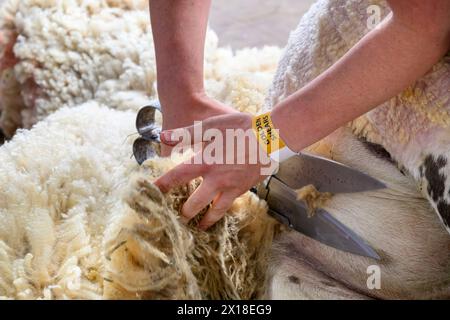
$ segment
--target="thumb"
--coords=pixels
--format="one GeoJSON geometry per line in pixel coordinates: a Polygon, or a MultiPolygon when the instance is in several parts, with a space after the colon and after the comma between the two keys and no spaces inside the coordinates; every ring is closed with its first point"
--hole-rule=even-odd
{"type": "Polygon", "coordinates": [[[174,130],[166,130],[161,132],[160,135],[161,142],[169,146],[174,146],[180,142],[182,142],[178,139],[177,138],[178,135],[176,131],[181,129],[176,129],[174,130]]]}

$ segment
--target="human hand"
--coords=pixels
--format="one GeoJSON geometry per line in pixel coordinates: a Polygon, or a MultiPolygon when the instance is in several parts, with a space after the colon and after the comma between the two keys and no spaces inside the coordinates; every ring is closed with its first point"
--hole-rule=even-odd
{"type": "MultiPolygon", "coordinates": [[[[163,115],[162,131],[166,130],[185,127],[193,125],[194,121],[201,121],[214,116],[225,114],[238,113],[238,111],[216,100],[209,97],[203,93],[192,95],[186,97],[177,96],[171,99],[162,99],[163,115]]],[[[171,152],[172,147],[166,144],[162,144],[161,151],[162,156],[169,156],[171,152]]]]}
{"type": "Polygon", "coordinates": [[[195,216],[212,202],[212,205],[199,224],[199,228],[205,230],[220,220],[231,206],[234,200],[273,172],[274,166],[267,154],[260,146],[252,130],[252,116],[244,113],[233,113],[213,117],[201,122],[201,126],[197,123],[196,125],[180,129],[164,131],[160,134],[162,143],[172,147],[177,146],[202,146],[201,150],[194,155],[190,160],[177,166],[156,180],[155,184],[165,193],[173,188],[187,183],[200,176],[204,179],[198,188],[183,205],[181,212],[183,222],[187,222],[195,216]],[[201,132],[202,141],[195,141],[194,137],[198,136],[201,132]],[[184,138],[179,141],[180,137],[184,138]]]}

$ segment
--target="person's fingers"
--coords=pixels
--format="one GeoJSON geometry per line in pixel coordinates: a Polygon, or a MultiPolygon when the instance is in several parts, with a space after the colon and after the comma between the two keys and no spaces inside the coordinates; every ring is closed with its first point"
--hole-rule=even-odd
{"type": "Polygon", "coordinates": [[[181,211],[182,219],[183,222],[186,223],[211,203],[217,194],[217,190],[210,185],[206,179],[201,184],[188,199],[184,204],[181,211]]]}
{"type": "Polygon", "coordinates": [[[183,185],[200,176],[201,176],[203,166],[195,164],[182,163],[172,169],[160,177],[154,182],[157,187],[164,193],[168,192],[170,190],[175,187],[183,185]]]}
{"type": "Polygon", "coordinates": [[[161,157],[169,157],[171,155],[172,151],[172,146],[167,145],[165,144],[161,144],[161,157]]]}
{"type": "Polygon", "coordinates": [[[199,228],[203,230],[207,229],[213,225],[223,217],[227,211],[232,205],[234,201],[239,195],[235,193],[231,192],[224,192],[219,195],[217,199],[213,202],[212,206],[205,215],[199,224],[199,228]]]}

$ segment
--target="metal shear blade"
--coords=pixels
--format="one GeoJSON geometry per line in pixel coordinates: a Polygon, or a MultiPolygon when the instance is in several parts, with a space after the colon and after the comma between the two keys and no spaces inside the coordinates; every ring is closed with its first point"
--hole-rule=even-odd
{"type": "Polygon", "coordinates": [[[156,122],[156,114],[161,112],[161,106],[159,101],[155,100],[148,105],[140,109],[136,118],[136,128],[140,136],[133,142],[133,155],[140,166],[145,160],[146,160],[160,154],[160,137],[161,127],[156,122]]]}
{"type": "Polygon", "coordinates": [[[313,217],[309,217],[304,203],[297,200],[295,192],[281,181],[275,177],[271,177],[265,187],[264,184],[259,185],[258,192],[259,197],[266,200],[270,209],[269,213],[282,223],[287,225],[299,232],[324,244],[343,251],[379,260],[380,258],[376,252],[360,237],[326,211],[322,209],[317,210],[313,217]]]}
{"type": "Polygon", "coordinates": [[[311,184],[320,192],[341,193],[352,193],[387,188],[384,184],[378,180],[358,170],[349,167],[340,163],[319,156],[301,153],[283,162],[275,176],[289,187],[295,190],[311,184]]]}

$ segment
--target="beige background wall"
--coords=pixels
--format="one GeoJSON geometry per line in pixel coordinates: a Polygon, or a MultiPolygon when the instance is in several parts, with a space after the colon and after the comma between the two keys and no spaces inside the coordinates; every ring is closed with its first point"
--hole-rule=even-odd
{"type": "Polygon", "coordinates": [[[218,33],[220,41],[220,45],[225,46],[229,45],[234,48],[239,48],[250,46],[274,45],[285,46],[290,31],[296,27],[301,17],[307,10],[315,0],[212,0],[212,6],[210,20],[210,26],[218,33]]]}
{"type": "MultiPolygon", "coordinates": [[[[230,45],[234,48],[240,48],[248,46],[276,45],[281,46],[285,45],[290,31],[295,28],[301,17],[307,10],[315,0],[212,0],[212,6],[210,18],[210,25],[219,35],[221,45],[226,46],[230,45]]],[[[5,0],[0,0],[1,4],[5,0]]]]}

